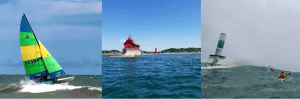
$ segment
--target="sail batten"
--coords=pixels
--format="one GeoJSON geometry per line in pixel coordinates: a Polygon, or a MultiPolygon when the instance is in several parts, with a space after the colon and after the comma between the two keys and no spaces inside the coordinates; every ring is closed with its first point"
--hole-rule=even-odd
{"type": "Polygon", "coordinates": [[[65,74],[64,70],[61,67],[56,61],[42,44],[37,38],[34,33],[25,15],[26,14],[23,14],[20,27],[20,43],[21,53],[23,61],[24,67],[27,77],[30,77],[28,78],[33,79],[49,75],[52,77],[50,78],[56,78],[65,74]]]}

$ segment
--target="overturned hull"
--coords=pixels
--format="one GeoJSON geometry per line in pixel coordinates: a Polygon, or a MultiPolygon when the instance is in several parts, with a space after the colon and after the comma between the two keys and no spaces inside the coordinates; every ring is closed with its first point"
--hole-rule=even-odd
{"type": "Polygon", "coordinates": [[[221,64],[211,63],[207,62],[201,62],[201,67],[216,66],[224,66],[221,64]]]}
{"type": "Polygon", "coordinates": [[[217,48],[215,52],[215,55],[210,55],[209,58],[208,62],[201,62],[201,66],[205,66],[203,67],[210,66],[221,66],[221,64],[218,64],[219,60],[222,60],[226,58],[225,56],[222,56],[222,53],[225,42],[226,35],[225,33],[221,33],[220,36],[217,46],[217,48]]]}

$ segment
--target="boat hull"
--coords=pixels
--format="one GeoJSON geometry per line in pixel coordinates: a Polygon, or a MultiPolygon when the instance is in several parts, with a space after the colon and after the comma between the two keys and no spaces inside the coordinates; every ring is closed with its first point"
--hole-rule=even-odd
{"type": "Polygon", "coordinates": [[[52,84],[52,81],[46,81],[44,82],[39,82],[36,84],[52,84]]]}
{"type": "Polygon", "coordinates": [[[75,76],[73,76],[65,78],[57,79],[58,80],[53,83],[61,83],[72,82],[73,79],[74,81],[75,76]]]}

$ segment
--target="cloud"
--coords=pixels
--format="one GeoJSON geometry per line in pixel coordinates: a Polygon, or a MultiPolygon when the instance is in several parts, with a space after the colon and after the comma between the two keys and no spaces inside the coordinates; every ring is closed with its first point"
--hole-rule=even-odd
{"type": "Polygon", "coordinates": [[[119,40],[125,42],[127,40],[124,39],[119,40]]]}
{"type": "Polygon", "coordinates": [[[16,1],[3,4],[0,5],[0,9],[6,9],[1,11],[0,10],[0,14],[4,16],[0,16],[0,22],[3,23],[3,22],[10,23],[16,20],[21,20],[21,17],[24,12],[28,18],[29,16],[30,18],[35,20],[28,20],[31,22],[41,22],[50,21],[51,17],[55,16],[66,15],[78,15],[94,13],[101,14],[102,12],[102,3],[101,1],[95,2],[97,1],[87,2],[74,2],[60,1],[40,0],[16,0],[16,1]]]}
{"type": "Polygon", "coordinates": [[[185,38],[183,39],[187,39],[189,38],[185,38]]]}
{"type": "Polygon", "coordinates": [[[118,42],[119,44],[123,44],[123,42],[118,42]]]}
{"type": "Polygon", "coordinates": [[[73,39],[90,38],[94,36],[94,38],[98,37],[98,40],[102,34],[102,1],[88,1],[82,2],[74,1],[70,2],[66,1],[60,1],[38,0],[33,1],[31,0],[18,0],[12,1],[4,4],[0,4],[0,9],[6,9],[0,12],[0,27],[0,35],[6,38],[0,38],[0,39],[13,39],[17,40],[19,36],[20,24],[23,12],[25,13],[34,31],[39,38],[52,39],[73,39]]]}
{"type": "Polygon", "coordinates": [[[96,1],[84,3],[72,2],[60,1],[56,1],[58,2],[51,2],[51,12],[49,13],[67,14],[71,14],[86,13],[101,13],[102,11],[102,2],[94,2],[96,1]]]}
{"type": "Polygon", "coordinates": [[[63,39],[67,38],[72,39],[81,39],[95,37],[97,39],[101,39],[102,31],[101,33],[102,27],[98,26],[90,26],[72,25],[44,25],[42,26],[37,26],[35,31],[37,35],[41,35],[40,38],[48,39],[63,39]],[[54,31],[56,32],[53,32],[54,31]],[[71,35],[73,36],[70,36],[71,35]]]}

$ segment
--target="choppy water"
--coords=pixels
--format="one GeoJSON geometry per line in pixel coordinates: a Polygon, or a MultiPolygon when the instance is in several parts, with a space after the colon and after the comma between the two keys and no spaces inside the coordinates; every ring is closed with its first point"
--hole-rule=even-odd
{"type": "Polygon", "coordinates": [[[300,98],[300,73],[284,71],[285,74],[291,73],[291,75],[287,75],[286,81],[279,81],[279,75],[282,70],[276,70],[272,73],[269,67],[255,66],[237,66],[239,67],[221,68],[211,68],[201,69],[201,94],[202,98],[272,98],[270,97],[277,98],[300,98]]]}
{"type": "Polygon", "coordinates": [[[107,56],[103,56],[103,69],[103,98],[196,98],[201,98],[201,77],[200,79],[201,71],[200,67],[201,63],[201,54],[159,54],[155,55],[150,55],[133,58],[111,58],[107,56]]]}
{"type": "Polygon", "coordinates": [[[65,75],[59,78],[71,77],[69,76],[75,76],[74,80],[68,84],[34,84],[34,82],[30,80],[26,80],[26,79],[25,75],[0,75],[0,97],[3,98],[75,98],[73,97],[80,98],[85,98],[90,97],[101,98],[102,96],[102,87],[101,89],[102,83],[102,76],[100,75],[65,75]]]}

